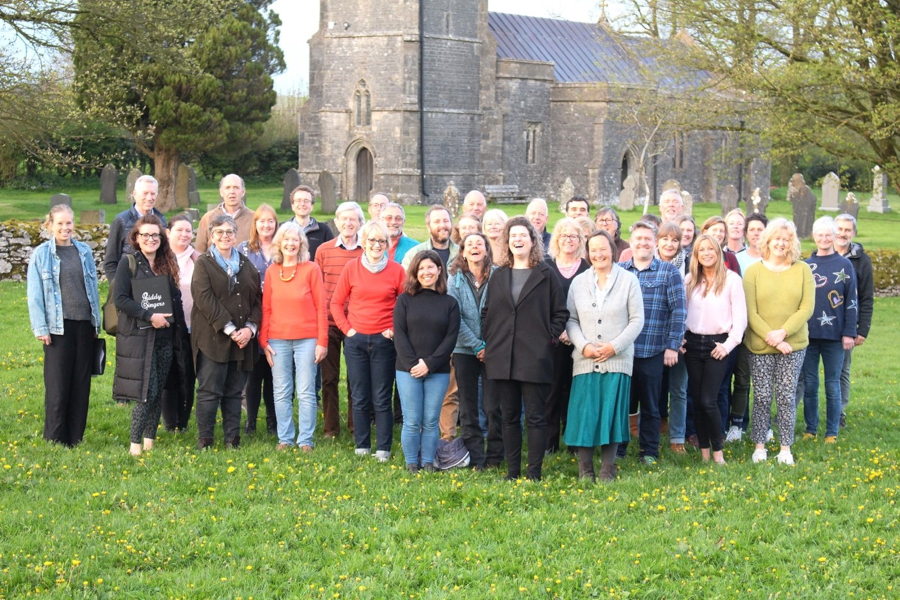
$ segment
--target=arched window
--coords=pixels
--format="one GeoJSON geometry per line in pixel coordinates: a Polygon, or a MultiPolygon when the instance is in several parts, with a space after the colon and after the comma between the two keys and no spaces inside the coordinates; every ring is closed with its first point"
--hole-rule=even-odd
{"type": "Polygon", "coordinates": [[[371,125],[371,97],[365,81],[361,79],[358,83],[357,88],[354,94],[355,108],[355,123],[357,127],[371,125]]]}
{"type": "Polygon", "coordinates": [[[525,146],[526,164],[536,164],[538,156],[538,146],[541,127],[540,123],[529,123],[525,133],[525,146]]]}

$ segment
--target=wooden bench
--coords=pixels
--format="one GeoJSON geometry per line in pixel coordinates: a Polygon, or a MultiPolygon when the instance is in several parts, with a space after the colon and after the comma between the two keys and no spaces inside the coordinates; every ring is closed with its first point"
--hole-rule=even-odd
{"type": "Polygon", "coordinates": [[[517,185],[487,185],[485,188],[485,193],[488,197],[488,201],[494,201],[500,204],[509,204],[522,202],[527,197],[520,193],[517,185]]]}

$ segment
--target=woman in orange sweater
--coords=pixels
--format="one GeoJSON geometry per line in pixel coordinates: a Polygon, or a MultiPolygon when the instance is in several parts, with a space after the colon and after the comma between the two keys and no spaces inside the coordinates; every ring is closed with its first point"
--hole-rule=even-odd
{"type": "Polygon", "coordinates": [[[317,412],[315,389],[316,366],[327,354],[327,315],[321,271],[318,266],[309,260],[308,242],[300,226],[293,222],[288,222],[280,227],[273,240],[273,264],[267,269],[263,293],[263,315],[259,338],[259,342],[272,369],[275,411],[277,420],[278,450],[287,450],[296,443],[303,451],[312,451],[317,412]],[[296,386],[298,401],[298,426],[295,431],[293,417],[293,397],[296,386]]]}

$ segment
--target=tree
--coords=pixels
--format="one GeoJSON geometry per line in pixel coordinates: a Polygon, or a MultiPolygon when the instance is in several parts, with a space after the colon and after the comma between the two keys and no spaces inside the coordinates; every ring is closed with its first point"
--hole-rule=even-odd
{"type": "Polygon", "coordinates": [[[274,12],[263,13],[272,0],[184,0],[175,5],[163,0],[133,0],[125,4],[116,0],[83,0],[81,4],[92,11],[75,19],[74,42],[75,87],[81,106],[92,114],[99,115],[128,131],[139,149],[154,160],[154,173],[160,183],[159,208],[165,212],[174,208],[174,178],[182,155],[246,144],[260,133],[276,99],[271,76],[284,68],[283,56],[277,45],[279,19],[274,12]],[[93,21],[93,14],[117,14],[116,20],[93,21]]]}
{"type": "Polygon", "coordinates": [[[696,51],[672,53],[669,59],[683,65],[707,71],[723,85],[743,89],[752,101],[745,126],[762,134],[775,150],[794,152],[809,143],[839,157],[861,159],[880,164],[896,185],[900,180],[900,49],[900,0],[631,0],[630,24],[651,35],[683,28],[692,38],[696,51]]]}

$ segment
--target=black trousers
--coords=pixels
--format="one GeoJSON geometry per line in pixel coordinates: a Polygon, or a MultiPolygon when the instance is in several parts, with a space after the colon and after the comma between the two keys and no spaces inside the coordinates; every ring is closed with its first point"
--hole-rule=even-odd
{"type": "Polygon", "coordinates": [[[241,399],[248,372],[241,370],[239,362],[218,363],[198,352],[197,367],[197,379],[198,383],[196,416],[198,431],[198,437],[202,440],[210,440],[214,438],[215,421],[219,408],[221,407],[225,443],[237,445],[240,440],[241,399]]]}
{"type": "Polygon", "coordinates": [[[196,376],[191,349],[190,334],[182,328],[176,328],[173,333],[177,338],[174,342],[174,354],[167,383],[161,398],[163,423],[167,430],[183,430],[187,427],[194,403],[194,391],[196,380],[196,376]]]}
{"type": "Polygon", "coordinates": [[[484,437],[480,425],[478,399],[478,383],[479,377],[486,382],[484,363],[473,355],[454,353],[453,358],[458,389],[459,409],[459,419],[461,426],[461,436],[470,455],[470,464],[474,467],[494,466],[503,462],[504,454],[502,431],[502,421],[500,407],[496,397],[485,392],[484,397],[488,431],[486,450],[484,437]]]}
{"type": "Polygon", "coordinates": [[[95,330],[90,321],[63,320],[64,335],[51,335],[51,344],[44,346],[45,421],[43,437],[47,440],[70,446],[74,446],[82,441],[86,425],[90,393],[91,364],[93,359],[95,330]]]}
{"type": "Polygon", "coordinates": [[[547,431],[547,450],[554,452],[560,450],[560,440],[565,429],[569,399],[572,381],[573,363],[572,355],[573,345],[560,344],[553,348],[553,382],[551,386],[546,407],[547,431]]]}
{"type": "Polygon", "coordinates": [[[275,414],[272,372],[264,353],[260,352],[253,370],[248,373],[246,388],[246,402],[247,408],[246,431],[250,433],[255,432],[260,404],[264,402],[266,413],[267,432],[271,433],[275,432],[277,424],[275,414]]]}
{"type": "Polygon", "coordinates": [[[488,397],[498,398],[501,410],[503,442],[507,464],[507,477],[518,478],[521,474],[521,449],[522,445],[521,418],[522,406],[524,402],[528,444],[527,468],[526,475],[529,479],[540,480],[542,475],[542,464],[546,443],[546,404],[550,389],[550,384],[523,382],[515,380],[502,380],[486,379],[485,403],[488,397]]]}
{"type": "MultiPolygon", "coordinates": [[[[634,358],[631,390],[630,411],[632,415],[638,408],[640,412],[639,425],[639,436],[640,456],[659,457],[660,423],[660,417],[659,406],[662,393],[662,385],[664,366],[664,351],[646,358],[634,358]]],[[[619,443],[617,451],[618,455],[624,457],[627,450],[627,443],[619,443]]]]}
{"type": "Polygon", "coordinates": [[[694,420],[700,448],[710,448],[714,451],[722,451],[724,441],[718,400],[719,390],[729,367],[727,355],[723,360],[714,359],[710,354],[717,342],[724,342],[727,338],[727,334],[711,335],[698,335],[687,331],[686,338],[686,352],[685,357],[688,374],[688,388],[693,401],[694,420]]]}

